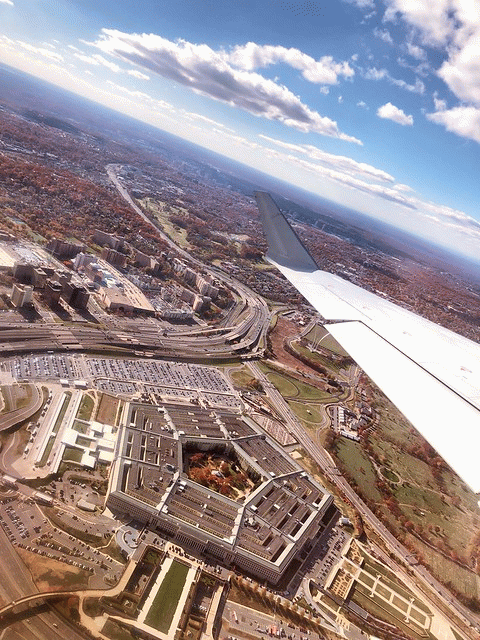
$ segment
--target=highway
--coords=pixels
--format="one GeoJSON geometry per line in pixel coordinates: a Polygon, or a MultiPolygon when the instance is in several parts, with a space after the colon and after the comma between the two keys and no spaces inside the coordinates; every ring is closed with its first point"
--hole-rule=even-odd
{"type": "Polygon", "coordinates": [[[160,357],[174,356],[192,360],[208,357],[216,360],[227,359],[247,351],[261,352],[270,317],[268,309],[254,301],[248,307],[248,313],[239,321],[238,325],[215,330],[210,327],[203,329],[196,329],[190,333],[183,331],[178,333],[171,331],[166,335],[162,335],[153,325],[149,331],[143,326],[141,331],[121,326],[121,319],[118,328],[106,328],[99,326],[85,326],[81,325],[63,328],[56,323],[34,324],[21,325],[15,328],[0,330],[0,350],[4,356],[36,352],[43,353],[47,347],[53,351],[87,352],[98,353],[115,350],[153,352],[160,357]]]}
{"type": "Polygon", "coordinates": [[[42,394],[36,385],[30,385],[32,392],[32,396],[27,406],[10,411],[0,416],[0,432],[7,430],[19,423],[26,420],[38,411],[42,405],[43,399],[42,394]]]}

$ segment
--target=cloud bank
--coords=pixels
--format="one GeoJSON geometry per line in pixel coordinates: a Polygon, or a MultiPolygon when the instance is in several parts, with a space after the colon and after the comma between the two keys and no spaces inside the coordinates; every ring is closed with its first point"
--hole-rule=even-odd
{"type": "Polygon", "coordinates": [[[312,132],[362,145],[360,140],[341,131],[335,121],[311,109],[286,87],[249,69],[253,65],[265,66],[280,61],[287,63],[320,82],[337,82],[338,74],[347,75],[352,73],[347,63],[335,63],[329,58],[316,61],[295,49],[288,49],[281,47],[261,47],[252,43],[229,53],[214,50],[204,44],[197,45],[183,40],[171,41],[155,34],[127,34],[117,30],[103,29],[101,37],[93,44],[101,51],[183,85],[200,94],[241,109],[255,116],[277,121],[303,132],[312,132]],[[236,60],[237,67],[231,60],[236,60]]]}

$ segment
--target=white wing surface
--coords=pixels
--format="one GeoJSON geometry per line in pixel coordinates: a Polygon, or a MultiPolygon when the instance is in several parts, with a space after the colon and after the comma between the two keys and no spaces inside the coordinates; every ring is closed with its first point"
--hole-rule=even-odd
{"type": "Polygon", "coordinates": [[[402,308],[339,277],[319,270],[315,263],[275,204],[269,194],[257,191],[256,197],[268,244],[267,257],[320,313],[333,336],[456,472],[476,493],[480,491],[480,345],[402,308]]]}

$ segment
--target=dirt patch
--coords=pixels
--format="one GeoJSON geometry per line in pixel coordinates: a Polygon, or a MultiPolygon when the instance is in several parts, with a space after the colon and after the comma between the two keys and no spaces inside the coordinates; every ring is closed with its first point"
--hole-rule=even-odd
{"type": "Polygon", "coordinates": [[[275,327],[270,334],[270,338],[275,358],[279,362],[299,371],[312,375],[317,375],[316,371],[293,356],[284,349],[284,339],[288,340],[299,336],[299,329],[297,325],[289,319],[280,316],[275,327]]]}
{"type": "Polygon", "coordinates": [[[115,420],[117,413],[119,402],[120,401],[116,398],[107,394],[102,394],[98,407],[95,420],[103,424],[115,425],[115,420]]]}
{"type": "Polygon", "coordinates": [[[18,547],[17,551],[22,560],[29,570],[36,585],[39,591],[54,591],[85,588],[88,587],[89,574],[82,570],[72,567],[54,559],[46,558],[35,553],[18,547]]]}
{"type": "Polygon", "coordinates": [[[283,342],[299,336],[299,328],[295,323],[288,319],[283,317],[279,317],[275,327],[269,335],[274,355],[274,359],[279,363],[289,367],[288,375],[300,381],[306,382],[313,387],[326,390],[327,386],[325,381],[316,370],[304,363],[299,359],[285,350],[283,342]],[[309,376],[307,381],[303,374],[309,376]]]}

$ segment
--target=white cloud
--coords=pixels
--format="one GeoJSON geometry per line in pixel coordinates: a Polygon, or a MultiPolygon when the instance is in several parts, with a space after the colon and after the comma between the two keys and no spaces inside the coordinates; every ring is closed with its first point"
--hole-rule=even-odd
{"type": "Polygon", "coordinates": [[[392,77],[388,70],[384,68],[380,69],[373,67],[366,70],[363,75],[368,80],[380,81],[385,79],[391,84],[398,87],[413,93],[422,94],[425,92],[425,85],[420,79],[416,78],[415,83],[411,84],[407,83],[405,80],[392,77]]]}
{"type": "Polygon", "coordinates": [[[367,104],[362,100],[356,103],[356,106],[363,108],[368,110],[369,108],[367,104]]]}
{"type": "Polygon", "coordinates": [[[235,131],[227,127],[224,124],[207,117],[201,114],[199,114],[182,110],[182,117],[186,117],[195,120],[199,120],[218,128],[221,128],[223,134],[225,131],[229,131],[235,134],[235,131]]]}
{"type": "Polygon", "coordinates": [[[339,75],[349,78],[354,76],[354,71],[347,62],[335,62],[331,56],[324,56],[317,60],[295,48],[286,48],[282,46],[260,45],[249,41],[247,44],[235,47],[231,53],[227,55],[228,62],[237,67],[249,71],[280,63],[286,64],[302,72],[302,76],[310,82],[320,84],[337,84],[339,75]]]}
{"type": "Polygon", "coordinates": [[[129,75],[138,79],[145,80],[150,80],[150,76],[147,75],[137,70],[133,69],[129,69],[125,72],[129,75]]]}
{"type": "Polygon", "coordinates": [[[94,54],[90,56],[85,55],[80,53],[75,53],[74,56],[81,61],[94,66],[103,66],[109,69],[115,73],[121,72],[122,70],[118,65],[106,59],[100,54],[94,54]]]}
{"type": "Polygon", "coordinates": [[[389,77],[389,72],[385,69],[377,69],[376,67],[368,68],[364,75],[364,77],[369,80],[373,80],[378,81],[389,77]]]}
{"type": "Polygon", "coordinates": [[[403,206],[410,209],[416,209],[415,205],[393,188],[379,184],[373,184],[343,172],[325,167],[308,161],[297,158],[291,155],[287,155],[286,158],[306,170],[315,174],[320,175],[340,184],[367,194],[374,197],[378,197],[403,206]]]}
{"type": "MultiPolygon", "coordinates": [[[[450,246],[455,242],[473,255],[477,255],[480,238],[480,223],[464,212],[439,204],[423,200],[415,194],[410,186],[400,183],[381,184],[369,182],[371,176],[369,171],[356,171],[360,167],[369,167],[352,159],[327,153],[312,146],[291,144],[262,135],[263,140],[287,150],[287,153],[268,147],[260,147],[264,156],[280,162],[283,167],[291,168],[292,173],[299,168],[319,178],[329,180],[344,187],[351,189],[353,193],[364,193],[377,200],[380,199],[401,207],[390,212],[382,206],[380,219],[389,219],[397,225],[401,219],[404,228],[418,233],[442,244],[450,246]],[[308,156],[309,160],[297,157],[294,153],[301,153],[308,156]],[[309,161],[314,159],[321,164],[309,161]]],[[[240,137],[237,142],[250,147],[255,144],[240,137]]],[[[381,171],[371,167],[374,173],[381,171]]]]}
{"type": "Polygon", "coordinates": [[[438,98],[438,93],[434,92],[433,96],[435,111],[445,111],[447,107],[447,104],[445,100],[438,98]]]}
{"type": "Polygon", "coordinates": [[[447,110],[444,101],[437,101],[436,106],[439,109],[433,113],[427,114],[427,118],[434,123],[443,125],[447,130],[460,136],[480,143],[480,108],[473,106],[460,106],[447,110]]]}
{"type": "Polygon", "coordinates": [[[398,13],[410,25],[414,27],[424,44],[445,49],[447,58],[438,70],[438,74],[461,100],[469,101],[480,105],[480,4],[475,0],[436,0],[432,2],[428,0],[386,0],[387,6],[386,19],[393,19],[398,13]]]}
{"type": "Polygon", "coordinates": [[[55,62],[63,62],[64,60],[63,56],[55,52],[45,48],[41,47],[34,46],[24,41],[16,40],[16,45],[29,52],[33,53],[37,56],[39,55],[44,57],[55,62]]]}
{"type": "Polygon", "coordinates": [[[223,137],[227,137],[235,143],[243,146],[250,149],[258,149],[262,146],[254,142],[247,139],[242,136],[236,135],[235,132],[229,133],[228,132],[233,130],[228,129],[226,131],[223,127],[222,129],[214,129],[215,132],[223,137]]]}
{"type": "Polygon", "coordinates": [[[312,145],[302,145],[287,143],[259,133],[259,137],[278,146],[294,152],[306,155],[310,158],[318,161],[327,166],[329,166],[349,174],[361,175],[366,178],[389,182],[394,182],[394,177],[384,171],[365,163],[358,162],[351,158],[344,156],[337,155],[326,152],[312,145]]]}
{"type": "Polygon", "coordinates": [[[421,47],[410,42],[407,42],[406,45],[407,51],[409,55],[418,60],[425,60],[426,58],[426,54],[425,50],[421,47]]]}
{"type": "Polygon", "coordinates": [[[398,183],[394,185],[394,187],[397,191],[406,192],[412,192],[414,191],[410,186],[400,183],[398,183]]]}
{"type": "Polygon", "coordinates": [[[406,90],[413,93],[422,94],[425,92],[425,84],[417,77],[414,84],[410,84],[402,79],[389,78],[392,84],[398,87],[406,90]]]}
{"type": "Polygon", "coordinates": [[[446,84],[461,103],[447,111],[445,105],[437,104],[435,113],[427,115],[430,120],[444,126],[448,130],[466,138],[479,142],[478,121],[478,108],[480,108],[480,3],[476,0],[398,0],[385,0],[387,7],[384,20],[395,20],[399,15],[413,30],[416,37],[423,45],[439,49],[442,53],[442,62],[436,73],[446,84]]]}
{"type": "Polygon", "coordinates": [[[343,0],[349,4],[352,4],[356,6],[360,9],[374,9],[375,5],[374,0],[343,0]]]}
{"type": "Polygon", "coordinates": [[[474,104],[480,107],[480,14],[479,16],[479,24],[473,36],[466,38],[468,39],[459,46],[450,48],[450,52],[449,59],[444,62],[438,71],[438,75],[448,86],[456,96],[460,99],[474,104]]]}
{"type": "Polygon", "coordinates": [[[175,112],[176,110],[174,106],[169,103],[165,101],[156,99],[146,93],[141,91],[128,89],[128,88],[117,84],[107,79],[107,83],[111,86],[116,90],[126,94],[135,100],[139,100],[142,102],[147,103],[155,107],[163,110],[175,112]]]}
{"type": "Polygon", "coordinates": [[[389,102],[383,105],[377,109],[377,114],[380,118],[387,119],[391,120],[403,126],[408,125],[410,126],[413,125],[413,116],[405,114],[405,112],[389,102]]]}
{"type": "Polygon", "coordinates": [[[116,30],[102,29],[102,35],[95,44],[102,51],[174,81],[189,88],[195,92],[244,110],[255,116],[277,121],[304,132],[312,132],[362,145],[360,140],[342,132],[335,121],[311,109],[286,87],[255,72],[234,68],[223,51],[215,51],[205,44],[198,45],[182,40],[173,42],[155,34],[127,34],[116,30]]]}
{"type": "Polygon", "coordinates": [[[0,0],[0,4],[5,4],[10,6],[14,6],[14,4],[12,0],[0,0]]]}
{"type": "Polygon", "coordinates": [[[389,31],[386,29],[382,30],[377,27],[375,27],[373,31],[374,36],[380,39],[384,42],[388,44],[393,44],[393,40],[391,35],[389,31]]]}

